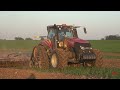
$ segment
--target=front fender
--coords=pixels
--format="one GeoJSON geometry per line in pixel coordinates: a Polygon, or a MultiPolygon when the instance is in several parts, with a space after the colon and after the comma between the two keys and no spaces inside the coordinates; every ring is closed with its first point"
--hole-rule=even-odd
{"type": "Polygon", "coordinates": [[[46,40],[43,40],[39,43],[45,47],[52,49],[53,45],[51,41],[48,39],[44,39],[46,40]]]}

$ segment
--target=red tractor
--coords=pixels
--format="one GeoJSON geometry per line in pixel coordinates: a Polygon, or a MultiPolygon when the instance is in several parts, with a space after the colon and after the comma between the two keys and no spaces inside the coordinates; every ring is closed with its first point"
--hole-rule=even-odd
{"type": "MultiPolygon", "coordinates": [[[[67,66],[74,65],[79,66],[77,65],[90,66],[102,66],[103,61],[102,60],[102,56],[100,51],[92,48],[90,42],[79,38],[78,39],[77,28],[79,28],[83,26],[77,26],[62,24],[63,25],[58,25],[54,24],[54,25],[47,26],[48,36],[47,34],[47,39],[45,39],[41,40],[39,44],[33,48],[33,51],[31,57],[30,63],[30,67],[34,67],[45,68],[63,68],[67,66]]],[[[85,34],[86,32],[87,34],[86,29],[87,28],[83,27],[85,34]]]]}

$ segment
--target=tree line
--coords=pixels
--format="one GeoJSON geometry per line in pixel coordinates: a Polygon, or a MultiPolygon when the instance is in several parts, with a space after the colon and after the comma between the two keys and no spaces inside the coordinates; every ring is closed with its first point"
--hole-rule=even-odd
{"type": "MultiPolygon", "coordinates": [[[[24,39],[25,38],[19,37],[14,37],[14,40],[34,40],[32,38],[28,37],[24,39]]],[[[44,40],[44,37],[46,36],[42,36],[41,35],[40,40],[44,40]]],[[[1,40],[7,40],[5,39],[0,39],[1,40]]]]}
{"type": "Polygon", "coordinates": [[[100,39],[103,40],[120,40],[120,36],[118,34],[116,35],[110,35],[106,36],[103,38],[100,39]]]}
{"type": "Polygon", "coordinates": [[[18,40],[34,40],[31,38],[27,38],[23,39],[22,37],[16,37],[13,39],[18,40]]]}
{"type": "MultiPolygon", "coordinates": [[[[33,39],[28,37],[28,38],[23,39],[22,37],[16,37],[13,39],[18,40],[33,40],[33,39]]],[[[40,36],[40,40],[45,40],[43,39],[47,36],[40,36]]]]}

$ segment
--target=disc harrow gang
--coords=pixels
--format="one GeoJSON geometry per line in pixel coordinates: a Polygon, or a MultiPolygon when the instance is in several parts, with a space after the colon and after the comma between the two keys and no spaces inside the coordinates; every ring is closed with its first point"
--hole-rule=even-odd
{"type": "Polygon", "coordinates": [[[0,65],[1,69],[2,67],[6,68],[15,67],[21,67],[25,66],[25,67],[29,66],[29,57],[26,55],[16,53],[12,53],[10,54],[9,54],[5,57],[1,57],[0,60],[0,65]]]}

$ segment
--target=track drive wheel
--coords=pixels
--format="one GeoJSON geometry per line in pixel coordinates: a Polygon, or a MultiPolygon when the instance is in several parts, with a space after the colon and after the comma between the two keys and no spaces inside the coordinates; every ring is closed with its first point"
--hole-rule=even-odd
{"type": "Polygon", "coordinates": [[[102,67],[103,63],[103,58],[102,60],[103,57],[101,51],[97,49],[95,49],[93,50],[96,55],[96,59],[95,64],[96,67],[102,67]]]}
{"type": "Polygon", "coordinates": [[[67,62],[68,58],[68,57],[67,53],[68,54],[65,50],[59,49],[57,49],[56,52],[52,53],[50,61],[50,67],[53,68],[63,68],[68,66],[68,60],[67,62]]]}
{"type": "Polygon", "coordinates": [[[45,46],[39,45],[35,47],[34,47],[31,58],[29,65],[31,67],[32,67],[45,68],[43,69],[49,68],[49,58],[48,58],[46,49],[43,47],[45,46]]]}

